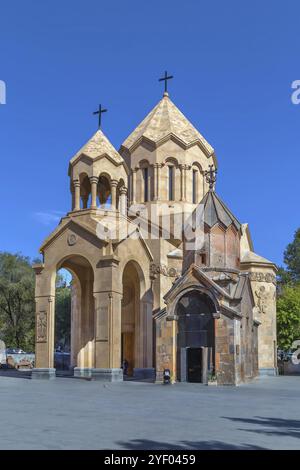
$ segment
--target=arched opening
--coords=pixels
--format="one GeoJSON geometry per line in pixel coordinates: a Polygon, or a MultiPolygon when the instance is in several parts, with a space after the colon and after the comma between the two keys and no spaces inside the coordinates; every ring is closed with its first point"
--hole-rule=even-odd
{"type": "Polygon", "coordinates": [[[170,201],[174,200],[175,189],[174,185],[175,173],[175,167],[172,165],[168,165],[168,198],[170,201]]]}
{"type": "Polygon", "coordinates": [[[124,268],[122,281],[123,285],[122,311],[121,316],[121,359],[123,367],[124,375],[132,376],[135,368],[143,367],[143,346],[141,343],[141,338],[140,329],[142,325],[141,316],[141,282],[139,273],[135,263],[130,261],[124,268]]]}
{"type": "Polygon", "coordinates": [[[93,367],[94,333],[94,308],[93,285],[94,279],[93,270],[89,262],[83,256],[75,255],[62,261],[57,268],[56,283],[55,313],[54,332],[54,366],[57,370],[74,371],[74,375],[84,376],[90,374],[93,367]]]}
{"type": "Polygon", "coordinates": [[[208,374],[214,374],[215,370],[215,337],[213,312],[216,310],[213,302],[209,296],[199,291],[190,291],[182,296],[178,302],[176,308],[176,314],[178,318],[177,345],[177,379],[181,381],[198,382],[207,383],[208,374]]]}
{"type": "Polygon", "coordinates": [[[197,169],[194,168],[192,172],[192,203],[195,204],[198,202],[198,199],[197,195],[198,191],[198,173],[197,169]]]}
{"type": "Polygon", "coordinates": [[[178,162],[176,158],[172,157],[168,157],[165,161],[166,172],[165,177],[166,175],[166,181],[167,185],[166,190],[167,193],[166,196],[169,201],[173,201],[179,199],[180,195],[179,182],[178,178],[179,174],[178,172],[179,170],[178,162]]]}
{"type": "Polygon", "coordinates": [[[71,289],[72,275],[67,269],[61,269],[57,272],[56,279],[55,310],[55,325],[54,348],[54,367],[58,370],[69,370],[71,363],[70,357],[71,351],[71,289]]]}
{"type": "Polygon", "coordinates": [[[90,181],[88,175],[84,173],[80,175],[80,205],[81,209],[86,209],[90,205],[91,191],[91,186],[90,181]]]}
{"type": "Polygon", "coordinates": [[[106,208],[110,207],[112,202],[111,189],[110,182],[108,177],[104,175],[101,175],[98,182],[98,205],[102,208],[106,208]]]}
{"type": "Polygon", "coordinates": [[[203,189],[201,186],[201,179],[202,169],[198,162],[194,162],[192,166],[192,203],[194,204],[198,204],[201,200],[203,196],[203,189]]]}
{"type": "Polygon", "coordinates": [[[141,202],[146,202],[150,201],[153,197],[153,178],[152,169],[148,161],[149,160],[143,160],[139,162],[139,166],[141,170],[141,180],[139,181],[141,193],[141,202]]]}

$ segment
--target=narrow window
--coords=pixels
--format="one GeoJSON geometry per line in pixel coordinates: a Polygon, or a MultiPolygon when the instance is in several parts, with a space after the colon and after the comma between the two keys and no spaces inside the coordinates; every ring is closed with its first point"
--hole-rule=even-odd
{"type": "Polygon", "coordinates": [[[169,166],[168,168],[169,174],[169,200],[174,200],[174,168],[173,166],[169,166]]]}
{"type": "Polygon", "coordinates": [[[194,169],[192,175],[193,180],[192,181],[192,200],[193,204],[196,204],[198,202],[197,199],[197,170],[194,169]]]}
{"type": "Polygon", "coordinates": [[[144,202],[147,202],[148,200],[148,195],[149,197],[148,190],[148,169],[147,167],[143,169],[144,183],[144,202]]]}

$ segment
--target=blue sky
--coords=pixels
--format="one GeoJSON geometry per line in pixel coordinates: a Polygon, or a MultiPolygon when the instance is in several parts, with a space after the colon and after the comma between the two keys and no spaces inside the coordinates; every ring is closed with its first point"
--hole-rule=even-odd
{"type": "Polygon", "coordinates": [[[97,118],[92,115],[100,101],[109,111],[104,116],[103,130],[117,148],[162,96],[162,86],[157,80],[166,69],[175,76],[170,85],[170,97],[215,148],[219,166],[217,191],[241,222],[249,222],[256,252],[281,264],[283,251],[299,224],[299,189],[300,107],[291,103],[291,83],[300,78],[299,1],[226,1],[172,0],[144,2],[139,1],[67,0],[61,1],[13,0],[0,6],[0,79],[5,81],[7,89],[7,104],[0,106],[0,146],[1,170],[0,200],[1,216],[0,249],[35,257],[42,241],[56,225],[59,217],[70,209],[68,161],[97,128],[97,118]]]}

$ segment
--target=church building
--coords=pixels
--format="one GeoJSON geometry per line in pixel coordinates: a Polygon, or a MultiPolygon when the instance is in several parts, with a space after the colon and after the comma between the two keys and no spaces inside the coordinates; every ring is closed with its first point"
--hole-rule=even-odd
{"type": "Polygon", "coordinates": [[[214,149],[176,106],[166,90],[162,98],[117,150],[100,128],[69,161],[70,210],[40,247],[44,262],[34,265],[36,276],[36,361],[31,378],[55,378],[54,358],[56,274],[63,267],[72,274],[71,330],[71,367],[75,376],[105,381],[121,381],[125,378],[163,380],[164,371],[169,368],[172,381],[215,383],[219,385],[236,385],[262,374],[276,375],[276,265],[255,253],[248,225],[237,219],[215,190],[218,164],[214,149]]]}

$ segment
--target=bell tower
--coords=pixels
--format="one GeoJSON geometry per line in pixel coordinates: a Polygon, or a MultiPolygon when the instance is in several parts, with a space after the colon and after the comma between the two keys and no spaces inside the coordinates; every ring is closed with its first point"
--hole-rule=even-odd
{"type": "Polygon", "coordinates": [[[70,161],[69,168],[70,186],[72,197],[72,202],[71,211],[81,215],[91,211],[95,211],[103,209],[107,210],[118,211],[126,215],[128,180],[128,170],[126,164],[123,159],[106,137],[100,128],[92,137],[75,155],[70,161]]]}

